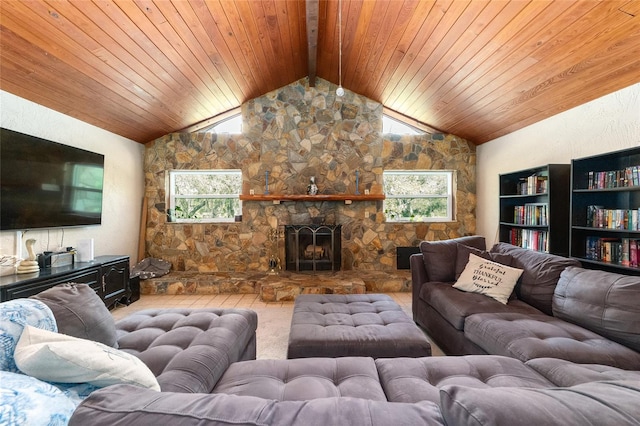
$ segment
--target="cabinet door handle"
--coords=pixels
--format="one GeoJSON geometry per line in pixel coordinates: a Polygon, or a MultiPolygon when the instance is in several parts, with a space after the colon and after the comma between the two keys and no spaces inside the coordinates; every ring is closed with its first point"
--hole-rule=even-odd
{"type": "Polygon", "coordinates": [[[103,293],[106,292],[106,283],[105,276],[102,276],[102,289],[103,293]]]}

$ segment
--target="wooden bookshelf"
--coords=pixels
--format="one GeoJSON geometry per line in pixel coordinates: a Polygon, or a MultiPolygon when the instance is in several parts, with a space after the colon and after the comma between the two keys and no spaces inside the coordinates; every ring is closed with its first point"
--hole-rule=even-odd
{"type": "Polygon", "coordinates": [[[638,223],[640,214],[640,175],[635,174],[635,168],[640,168],[640,147],[572,160],[570,255],[580,260],[585,267],[600,269],[631,275],[640,275],[640,231],[638,223]],[[635,264],[631,258],[631,250],[635,251],[635,264]]]}
{"type": "Polygon", "coordinates": [[[509,243],[529,249],[565,256],[569,255],[569,208],[570,164],[551,164],[500,175],[499,214],[499,241],[509,243]]]}

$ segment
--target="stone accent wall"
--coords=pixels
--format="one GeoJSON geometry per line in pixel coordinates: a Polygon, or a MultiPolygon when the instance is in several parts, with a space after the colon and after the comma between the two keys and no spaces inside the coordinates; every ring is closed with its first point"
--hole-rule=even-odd
{"type": "MultiPolygon", "coordinates": [[[[320,79],[315,88],[310,88],[306,78],[246,103],[242,107],[244,130],[242,135],[212,134],[170,134],[147,144],[145,157],[146,195],[148,202],[146,233],[146,255],[171,261],[174,270],[199,272],[266,271],[271,248],[270,233],[276,228],[281,236],[284,225],[310,223],[313,218],[322,218],[326,224],[342,224],[342,267],[346,270],[396,270],[396,246],[414,246],[424,239],[437,240],[475,233],[475,145],[454,135],[382,136],[382,105],[349,91],[341,99],[335,96],[335,85],[320,79]],[[347,205],[342,202],[285,202],[274,204],[270,202],[244,201],[242,222],[211,224],[180,224],[167,222],[166,190],[169,170],[236,168],[243,170],[243,192],[261,194],[265,192],[265,172],[269,170],[269,193],[274,194],[304,194],[310,177],[315,176],[321,194],[353,194],[355,190],[355,171],[359,172],[360,192],[382,193],[382,171],[386,169],[448,169],[457,171],[456,220],[452,222],[430,223],[385,223],[381,201],[362,201],[347,205]]],[[[280,259],[284,259],[284,241],[281,237],[277,242],[280,259]]]]}

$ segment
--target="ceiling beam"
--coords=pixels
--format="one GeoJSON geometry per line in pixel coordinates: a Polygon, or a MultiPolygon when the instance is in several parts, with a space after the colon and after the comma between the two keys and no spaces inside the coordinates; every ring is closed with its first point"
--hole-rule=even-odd
{"type": "Polygon", "coordinates": [[[318,33],[319,11],[319,0],[306,0],[306,24],[307,32],[308,54],[308,69],[309,87],[315,87],[315,83],[317,70],[317,49],[318,33]]]}

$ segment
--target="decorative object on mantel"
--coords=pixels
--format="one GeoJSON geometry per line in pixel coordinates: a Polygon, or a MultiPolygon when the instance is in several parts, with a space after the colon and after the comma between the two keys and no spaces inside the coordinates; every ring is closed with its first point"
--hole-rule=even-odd
{"type": "Polygon", "coordinates": [[[35,239],[28,239],[25,244],[29,255],[28,260],[21,261],[17,268],[17,274],[23,274],[37,272],[40,270],[33,248],[36,241],[35,239]]]}
{"type": "Polygon", "coordinates": [[[359,172],[357,169],[355,172],[356,181],[355,179],[355,194],[358,195],[360,194],[359,189],[359,172]]]}
{"type": "Polygon", "coordinates": [[[267,195],[269,194],[269,170],[265,171],[265,190],[264,194],[267,195]]]}
{"type": "Polygon", "coordinates": [[[314,196],[317,195],[318,191],[318,188],[315,182],[315,178],[316,177],[312,176],[310,177],[310,181],[307,187],[307,194],[314,196]]]}

